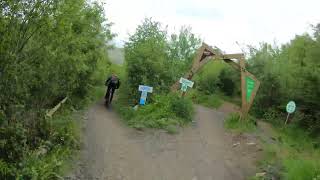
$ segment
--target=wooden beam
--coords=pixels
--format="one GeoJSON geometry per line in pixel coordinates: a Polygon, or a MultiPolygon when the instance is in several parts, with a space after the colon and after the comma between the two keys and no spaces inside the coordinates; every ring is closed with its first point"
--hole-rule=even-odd
{"type": "Polygon", "coordinates": [[[222,58],[225,59],[231,59],[229,60],[234,59],[239,59],[237,60],[241,59],[244,59],[244,54],[242,53],[239,53],[235,54],[226,54],[222,55],[222,58]]]}
{"type": "Polygon", "coordinates": [[[46,116],[51,118],[54,113],[58,110],[63,103],[65,103],[68,98],[69,97],[65,97],[62,101],[58,103],[55,107],[49,110],[46,114],[46,116]]]}
{"type": "Polygon", "coordinates": [[[246,92],[245,75],[245,64],[244,59],[239,59],[240,70],[241,80],[241,102],[242,100],[241,109],[242,117],[246,116],[247,103],[246,102],[246,92]]]}

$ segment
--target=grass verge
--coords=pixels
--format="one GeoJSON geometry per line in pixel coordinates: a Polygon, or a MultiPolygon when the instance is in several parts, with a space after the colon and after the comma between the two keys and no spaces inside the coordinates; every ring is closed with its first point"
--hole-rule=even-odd
{"type": "MultiPolygon", "coordinates": [[[[267,135],[260,135],[263,146],[263,159],[259,163],[259,174],[249,179],[256,180],[268,180],[273,179],[296,180],[320,180],[320,143],[319,139],[313,139],[303,130],[294,124],[292,124],[285,126],[280,126],[274,127],[270,126],[271,129],[267,130],[267,135]]],[[[254,118],[251,117],[247,120],[243,121],[239,121],[239,114],[231,114],[226,120],[224,124],[225,128],[230,129],[235,132],[248,132],[246,133],[254,132],[257,134],[261,134],[256,127],[254,118]]]]}
{"type": "Polygon", "coordinates": [[[268,142],[264,142],[264,159],[260,163],[260,171],[266,172],[265,177],[257,178],[255,179],[260,179],[275,178],[289,180],[320,180],[320,156],[319,141],[310,137],[307,133],[300,128],[296,127],[296,125],[292,124],[291,125],[273,128],[274,132],[273,138],[276,141],[272,143],[268,142]]]}
{"type": "Polygon", "coordinates": [[[236,113],[234,113],[230,115],[229,116],[225,121],[223,126],[227,129],[229,129],[235,132],[254,132],[256,129],[256,123],[254,118],[250,117],[249,117],[245,119],[240,119],[240,115],[236,113]]]}

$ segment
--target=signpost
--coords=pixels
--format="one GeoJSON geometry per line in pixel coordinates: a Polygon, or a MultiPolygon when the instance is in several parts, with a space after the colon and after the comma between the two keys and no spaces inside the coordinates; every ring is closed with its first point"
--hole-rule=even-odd
{"type": "Polygon", "coordinates": [[[288,114],[286,119],[285,123],[286,125],[289,118],[289,115],[295,111],[296,107],[296,105],[294,101],[291,101],[287,104],[286,109],[286,110],[288,114]]]}
{"type": "Polygon", "coordinates": [[[141,94],[141,96],[139,104],[141,105],[145,105],[147,96],[148,93],[152,93],[153,91],[153,87],[143,85],[139,85],[139,91],[143,92],[141,94]]]}
{"type": "Polygon", "coordinates": [[[188,87],[192,88],[194,84],[195,83],[191,81],[182,77],[181,77],[179,81],[181,84],[181,91],[183,91],[185,93],[186,92],[188,87]]]}

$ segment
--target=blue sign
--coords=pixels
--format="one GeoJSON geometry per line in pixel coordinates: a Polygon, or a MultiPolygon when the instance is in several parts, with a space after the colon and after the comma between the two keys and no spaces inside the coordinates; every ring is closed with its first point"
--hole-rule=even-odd
{"type": "Polygon", "coordinates": [[[151,93],[153,92],[153,87],[143,85],[139,85],[139,91],[143,91],[141,92],[145,91],[151,93]]]}
{"type": "Polygon", "coordinates": [[[145,105],[146,101],[146,99],[142,99],[141,97],[139,104],[141,105],[145,105]]]}
{"type": "Polygon", "coordinates": [[[141,105],[145,105],[147,97],[148,92],[151,93],[153,92],[153,87],[141,85],[139,85],[139,91],[142,91],[139,103],[141,105]]]}

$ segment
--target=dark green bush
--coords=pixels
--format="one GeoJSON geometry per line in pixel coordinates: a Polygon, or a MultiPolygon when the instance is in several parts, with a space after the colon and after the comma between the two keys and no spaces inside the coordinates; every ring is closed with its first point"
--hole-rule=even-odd
{"type": "MultiPolygon", "coordinates": [[[[302,114],[299,119],[299,126],[304,129],[310,132],[311,135],[318,136],[320,131],[320,112],[318,107],[320,106],[320,85],[320,71],[318,58],[320,55],[319,26],[315,26],[314,31],[314,35],[306,34],[300,36],[296,36],[290,43],[280,47],[275,47],[269,44],[263,44],[258,48],[252,48],[249,60],[248,61],[248,70],[256,76],[261,81],[261,85],[256,97],[254,105],[252,109],[256,116],[260,117],[267,111],[267,107],[271,107],[280,113],[285,113],[285,105],[291,100],[295,101],[297,105],[297,111],[302,114]]],[[[296,112],[292,115],[295,116],[296,112]]]]}
{"type": "Polygon", "coordinates": [[[129,126],[139,129],[148,128],[167,129],[171,129],[177,126],[181,126],[191,121],[193,117],[193,111],[194,113],[192,102],[191,100],[186,98],[182,98],[175,94],[169,94],[167,95],[158,95],[154,96],[153,100],[145,105],[139,107],[136,111],[131,108],[127,108],[120,105],[117,105],[118,112],[122,115],[123,119],[127,122],[129,126]]]}
{"type": "MultiPolygon", "coordinates": [[[[236,88],[235,86],[236,86],[235,80],[233,78],[234,76],[233,71],[229,70],[226,70],[229,68],[225,68],[224,70],[223,68],[218,77],[219,80],[218,85],[218,86],[223,93],[228,96],[233,96],[234,93],[236,88]]],[[[238,73],[239,77],[240,77],[240,73],[238,73]]],[[[238,78],[239,81],[241,79],[239,78],[238,78]]]]}
{"type": "Polygon", "coordinates": [[[24,156],[27,150],[28,150],[27,143],[27,129],[26,129],[19,123],[13,123],[15,124],[8,125],[1,127],[0,128],[0,159],[6,162],[11,163],[19,162],[24,156]]]}
{"type": "Polygon", "coordinates": [[[175,95],[171,95],[170,100],[170,107],[172,111],[177,117],[181,118],[186,121],[188,122],[192,121],[193,117],[193,106],[192,101],[188,98],[184,97],[182,98],[175,95]]]}

